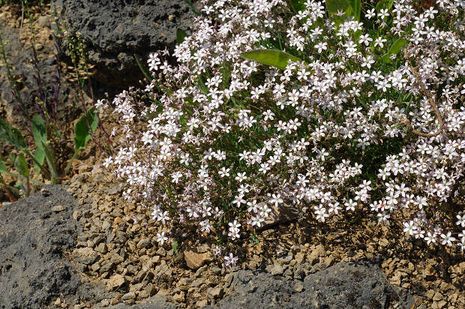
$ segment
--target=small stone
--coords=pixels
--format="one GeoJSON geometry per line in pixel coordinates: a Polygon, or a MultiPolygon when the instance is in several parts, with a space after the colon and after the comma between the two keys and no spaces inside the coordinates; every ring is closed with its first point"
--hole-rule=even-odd
{"type": "Polygon", "coordinates": [[[208,305],[208,301],[206,300],[200,300],[202,301],[198,301],[196,304],[197,308],[203,308],[207,306],[208,305]]]}
{"type": "Polygon", "coordinates": [[[308,261],[309,261],[311,265],[313,265],[319,262],[319,258],[325,256],[325,252],[326,254],[324,247],[321,245],[317,245],[310,253],[308,256],[308,261]]]}
{"type": "Polygon", "coordinates": [[[332,256],[327,256],[324,260],[324,262],[325,266],[329,267],[333,265],[334,261],[334,257],[332,256]]]}
{"type": "Polygon", "coordinates": [[[304,289],[304,288],[303,284],[299,281],[295,283],[293,287],[294,291],[298,293],[302,292],[304,289]]]}
{"type": "Polygon", "coordinates": [[[136,246],[138,249],[147,248],[150,244],[150,240],[148,239],[141,239],[137,244],[136,246]]]}
{"type": "Polygon", "coordinates": [[[284,267],[281,265],[277,263],[274,264],[274,265],[270,267],[269,272],[274,276],[278,275],[282,275],[284,272],[284,267]]]}
{"type": "Polygon", "coordinates": [[[44,16],[40,16],[37,20],[37,22],[38,26],[43,27],[45,27],[50,28],[51,24],[51,20],[50,16],[46,16],[48,15],[44,16]]]}
{"type": "Polygon", "coordinates": [[[61,304],[61,300],[59,296],[54,303],[56,306],[62,305],[61,304]]]}
{"type": "Polygon", "coordinates": [[[299,264],[301,264],[303,261],[305,257],[305,253],[304,252],[301,252],[297,253],[295,257],[295,261],[299,264]]]}
{"type": "Polygon", "coordinates": [[[47,197],[51,195],[51,192],[48,190],[44,188],[43,187],[40,191],[43,197],[47,197]]]}
{"type": "Polygon", "coordinates": [[[185,278],[181,278],[178,282],[176,286],[182,291],[186,291],[188,290],[190,286],[189,286],[191,281],[189,279],[185,278]]]}
{"type": "Polygon", "coordinates": [[[166,250],[162,247],[160,247],[156,252],[157,255],[162,256],[166,256],[166,250]]]}
{"type": "Polygon", "coordinates": [[[215,288],[210,288],[207,293],[210,298],[221,298],[223,294],[223,289],[220,287],[213,287],[215,288]]]}
{"type": "Polygon", "coordinates": [[[107,283],[106,283],[108,288],[112,290],[116,289],[124,285],[126,281],[124,277],[121,275],[117,274],[108,279],[107,283]]]}
{"type": "Polygon", "coordinates": [[[54,212],[60,212],[65,210],[65,207],[62,205],[58,205],[53,207],[50,209],[54,212]]]}
{"type": "Polygon", "coordinates": [[[135,293],[133,292],[129,292],[125,294],[124,294],[121,299],[124,301],[131,300],[135,298],[135,293]]]}
{"type": "Polygon", "coordinates": [[[102,273],[104,273],[110,271],[115,265],[115,264],[111,262],[108,262],[104,264],[100,267],[99,271],[102,273]]]}
{"type": "Polygon", "coordinates": [[[433,298],[434,301],[439,301],[443,299],[443,297],[441,293],[437,292],[436,292],[433,298]]]}
{"type": "Polygon", "coordinates": [[[119,264],[123,262],[124,260],[125,259],[118,254],[114,253],[113,253],[110,258],[110,261],[115,264],[119,264]]]}
{"type": "Polygon", "coordinates": [[[110,305],[110,300],[108,299],[103,299],[100,304],[101,307],[106,307],[110,305]]]}
{"type": "Polygon", "coordinates": [[[78,220],[80,218],[81,214],[82,213],[78,210],[74,210],[72,215],[73,219],[78,220]]]}
{"type": "Polygon", "coordinates": [[[102,224],[102,230],[106,230],[110,228],[111,227],[111,223],[107,221],[104,221],[102,224]]]}
{"type": "Polygon", "coordinates": [[[189,286],[194,287],[198,287],[202,285],[205,281],[205,279],[203,278],[199,278],[195,280],[191,283],[191,285],[189,286]]]}
{"type": "Polygon", "coordinates": [[[206,263],[212,260],[211,254],[209,253],[198,253],[188,250],[184,252],[184,258],[188,267],[193,270],[196,270],[202,266],[206,263]]]}
{"type": "Polygon", "coordinates": [[[93,263],[91,267],[92,271],[96,272],[100,269],[100,265],[98,262],[94,264],[93,263]]]}
{"type": "Polygon", "coordinates": [[[173,297],[173,299],[174,301],[179,303],[184,302],[185,297],[185,293],[181,291],[182,292],[176,293],[173,297]]]}
{"type": "Polygon", "coordinates": [[[221,268],[220,268],[216,266],[215,266],[211,268],[211,270],[213,274],[217,275],[221,274],[221,268]]]}
{"type": "Polygon", "coordinates": [[[434,296],[436,292],[433,290],[428,290],[425,294],[425,296],[429,299],[433,299],[434,296]]]}
{"type": "Polygon", "coordinates": [[[74,252],[76,255],[76,259],[79,263],[87,265],[91,265],[92,264],[97,260],[99,256],[98,255],[92,248],[87,247],[85,248],[80,248],[75,250],[74,252]]]}
{"type": "Polygon", "coordinates": [[[95,248],[95,252],[96,251],[100,253],[105,254],[107,251],[107,245],[105,243],[101,243],[95,248]]]}

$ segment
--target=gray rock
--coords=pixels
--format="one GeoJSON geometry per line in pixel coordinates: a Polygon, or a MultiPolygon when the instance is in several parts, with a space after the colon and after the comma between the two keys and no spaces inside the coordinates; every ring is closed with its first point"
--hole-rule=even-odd
{"type": "Polygon", "coordinates": [[[341,262],[329,268],[307,276],[301,284],[297,284],[295,280],[289,281],[272,275],[268,273],[257,273],[242,270],[235,274],[230,288],[230,293],[211,308],[323,308],[388,308],[396,302],[403,308],[410,308],[413,298],[403,291],[398,291],[390,285],[378,266],[370,265],[346,263],[341,262]]]}
{"type": "Polygon", "coordinates": [[[72,304],[84,300],[99,300],[106,296],[101,289],[82,283],[64,256],[64,251],[72,248],[75,244],[76,235],[78,228],[75,221],[72,217],[73,209],[76,205],[74,198],[67,192],[59,186],[47,186],[50,195],[44,196],[38,193],[0,209],[0,308],[43,308],[59,297],[72,304]],[[52,208],[59,205],[66,205],[65,210],[53,213],[52,208]]]}
{"type": "Polygon", "coordinates": [[[135,59],[134,55],[138,56],[144,64],[149,53],[157,50],[175,47],[177,29],[188,30],[192,22],[193,14],[186,2],[182,0],[132,0],[128,1],[116,0],[54,0],[53,4],[57,8],[71,32],[79,32],[87,44],[90,59],[96,66],[97,73],[95,77],[103,86],[119,90],[135,84],[143,77],[135,59]]]}

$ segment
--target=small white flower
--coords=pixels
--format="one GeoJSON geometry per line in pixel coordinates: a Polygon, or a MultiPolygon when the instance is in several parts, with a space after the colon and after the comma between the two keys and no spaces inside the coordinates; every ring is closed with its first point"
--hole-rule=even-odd
{"type": "Polygon", "coordinates": [[[162,233],[157,233],[156,240],[161,246],[167,241],[168,241],[168,237],[165,236],[165,232],[160,232],[162,233]]]}
{"type": "Polygon", "coordinates": [[[456,241],[456,238],[453,237],[451,232],[446,233],[448,234],[441,234],[440,236],[442,239],[441,244],[444,245],[451,246],[454,241],[456,241]]]}
{"type": "Polygon", "coordinates": [[[230,253],[224,257],[225,266],[227,267],[231,267],[235,266],[238,260],[237,256],[236,258],[232,253],[230,253]]]}

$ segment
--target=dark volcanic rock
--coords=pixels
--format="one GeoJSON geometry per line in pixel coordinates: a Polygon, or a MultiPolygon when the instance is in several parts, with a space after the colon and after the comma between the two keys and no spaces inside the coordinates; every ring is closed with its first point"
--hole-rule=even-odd
{"type": "Polygon", "coordinates": [[[143,77],[134,57],[136,54],[144,63],[150,52],[161,49],[174,47],[176,40],[176,34],[177,28],[187,30],[191,24],[193,15],[188,5],[182,0],[55,0],[53,2],[67,24],[66,27],[72,32],[79,32],[88,45],[90,59],[96,66],[97,72],[95,77],[104,87],[122,89],[134,84],[143,77]]]}
{"type": "Polygon", "coordinates": [[[47,196],[39,193],[9,205],[0,209],[0,308],[44,308],[59,296],[70,302],[84,301],[89,299],[96,300],[100,299],[104,296],[97,287],[93,288],[80,282],[79,276],[75,274],[71,266],[64,256],[64,251],[74,246],[78,226],[71,216],[76,203],[72,196],[59,186],[49,186],[45,189],[51,194],[47,196]],[[57,206],[61,206],[62,211],[56,212],[51,209],[57,206]]]}
{"type": "Polygon", "coordinates": [[[399,304],[401,308],[408,308],[412,299],[403,292],[398,291],[388,283],[383,273],[377,266],[346,263],[342,262],[324,270],[308,275],[301,284],[299,289],[296,289],[297,280],[290,281],[265,273],[254,273],[250,271],[239,271],[234,277],[231,287],[234,291],[228,296],[219,301],[217,305],[211,308],[325,308],[388,308],[395,304],[399,304]]]}

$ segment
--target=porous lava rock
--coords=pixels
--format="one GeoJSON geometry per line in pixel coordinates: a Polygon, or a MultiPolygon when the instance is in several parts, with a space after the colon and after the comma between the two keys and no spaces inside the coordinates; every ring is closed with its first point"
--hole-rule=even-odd
{"type": "Polygon", "coordinates": [[[74,246],[78,227],[71,215],[77,204],[73,197],[60,186],[49,186],[45,189],[48,194],[38,193],[12,204],[0,208],[0,308],[45,308],[60,296],[69,303],[77,303],[82,301],[91,300],[95,301],[107,296],[101,289],[82,283],[72,266],[65,257],[65,252],[74,246]],[[62,211],[57,212],[51,209],[61,205],[62,211]]]}
{"type": "Polygon", "coordinates": [[[407,293],[391,286],[378,266],[367,264],[341,262],[333,266],[306,276],[302,282],[294,280],[287,280],[282,277],[262,272],[255,273],[251,271],[242,270],[236,273],[229,288],[230,292],[214,306],[209,308],[294,308],[390,308],[395,305],[401,308],[409,308],[413,300],[407,293]]]}
{"type": "Polygon", "coordinates": [[[95,78],[103,88],[107,88],[109,92],[124,89],[138,82],[144,77],[134,57],[138,57],[144,64],[150,52],[167,48],[171,49],[175,46],[177,29],[181,29],[185,31],[189,29],[192,23],[193,13],[190,7],[182,0],[53,0],[53,4],[60,17],[64,22],[66,28],[72,33],[78,32],[86,42],[90,61],[97,66],[95,78]]]}

